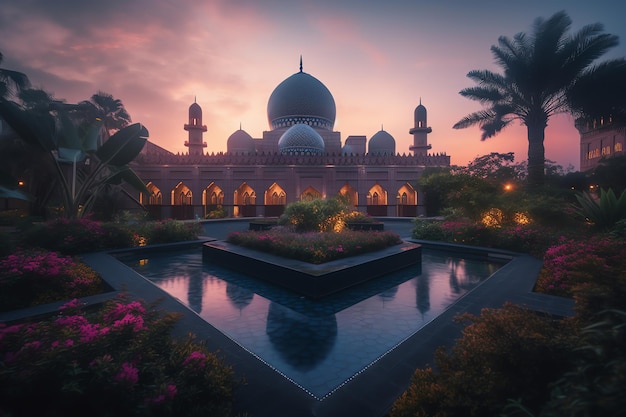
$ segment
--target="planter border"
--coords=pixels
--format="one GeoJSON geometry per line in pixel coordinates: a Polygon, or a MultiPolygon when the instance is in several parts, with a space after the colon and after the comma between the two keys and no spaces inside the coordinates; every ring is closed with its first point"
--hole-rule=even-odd
{"type": "Polygon", "coordinates": [[[223,241],[206,242],[203,246],[203,260],[252,276],[283,287],[310,298],[320,298],[340,291],[370,280],[421,262],[421,245],[405,241],[397,245],[377,251],[341,259],[318,265],[282,257],[242,247],[223,241]]]}

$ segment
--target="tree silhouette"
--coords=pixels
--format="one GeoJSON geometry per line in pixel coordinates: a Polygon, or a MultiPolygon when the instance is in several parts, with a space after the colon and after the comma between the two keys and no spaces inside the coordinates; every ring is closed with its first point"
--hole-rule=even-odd
{"type": "MultiPolygon", "coordinates": [[[[598,69],[592,66],[596,60],[618,44],[617,36],[603,33],[603,24],[597,23],[585,26],[573,35],[568,36],[572,21],[563,10],[548,19],[539,18],[535,20],[532,34],[518,33],[511,39],[502,35],[491,49],[497,63],[503,70],[503,75],[487,70],[471,70],[467,76],[479,85],[464,89],[459,93],[464,97],[481,102],[486,108],[468,115],[454,125],[455,130],[479,124],[482,131],[482,140],[493,137],[512,122],[518,120],[527,127],[528,149],[528,182],[533,185],[543,185],[545,174],[545,152],[544,147],[545,131],[549,118],[555,114],[574,111],[568,98],[578,79],[591,77],[598,69]]],[[[585,103],[595,94],[592,89],[587,95],[582,94],[578,97],[585,103]]],[[[596,84],[604,82],[600,78],[596,84]]]]}

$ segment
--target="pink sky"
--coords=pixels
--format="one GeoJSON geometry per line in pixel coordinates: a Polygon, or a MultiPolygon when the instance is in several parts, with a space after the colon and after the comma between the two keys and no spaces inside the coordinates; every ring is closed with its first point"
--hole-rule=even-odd
{"type": "MultiPolygon", "coordinates": [[[[359,1],[213,0],[112,0],[105,2],[85,2],[81,0],[3,0],[0,9],[0,51],[4,56],[3,67],[26,72],[34,85],[72,103],[84,100],[100,90],[121,99],[135,122],[142,122],[150,132],[150,140],[173,152],[186,152],[183,125],[187,122],[189,105],[196,99],[202,109],[209,152],[226,151],[226,139],[241,126],[255,138],[269,128],[266,115],[268,97],[281,81],[298,71],[299,59],[303,55],[304,71],[321,80],[333,94],[338,109],[335,130],[342,132],[342,141],[349,135],[373,135],[382,127],[396,139],[396,151],[406,154],[413,138],[407,133],[413,125],[413,112],[421,99],[428,111],[432,152],[450,154],[453,164],[461,165],[490,152],[515,152],[517,162],[527,159],[526,128],[516,125],[481,143],[478,127],[455,131],[451,126],[464,116],[481,108],[479,104],[459,96],[459,90],[475,85],[465,76],[470,69],[497,69],[489,49],[500,36],[530,31],[535,17],[547,18],[561,9],[569,13],[575,30],[589,23],[603,22],[606,32],[618,35],[623,42],[606,57],[625,56],[626,27],[623,23],[624,7],[621,1],[598,0],[590,4],[572,4],[567,0],[529,0],[524,2],[444,0],[439,2],[409,1],[363,2],[359,1]]],[[[565,167],[579,168],[579,138],[571,116],[563,115],[552,119],[546,132],[546,157],[565,167]]]]}

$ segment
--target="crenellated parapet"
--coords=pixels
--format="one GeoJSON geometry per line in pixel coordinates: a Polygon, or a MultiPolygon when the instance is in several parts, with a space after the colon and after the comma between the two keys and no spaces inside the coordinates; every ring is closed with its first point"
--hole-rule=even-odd
{"type": "Polygon", "coordinates": [[[183,154],[173,155],[154,154],[140,155],[134,161],[139,164],[154,165],[206,165],[217,166],[224,165],[247,166],[290,166],[294,165],[327,166],[376,165],[403,166],[450,166],[450,157],[445,154],[414,155],[398,154],[394,155],[366,154],[362,155],[344,154],[302,155],[288,155],[277,153],[243,154],[233,153],[224,153],[196,155],[183,154]]]}

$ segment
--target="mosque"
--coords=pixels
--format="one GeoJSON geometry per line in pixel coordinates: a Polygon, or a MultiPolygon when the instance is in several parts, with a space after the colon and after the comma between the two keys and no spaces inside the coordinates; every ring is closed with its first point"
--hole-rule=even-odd
{"type": "Polygon", "coordinates": [[[344,195],[357,210],[373,216],[413,217],[425,214],[424,198],[416,187],[416,180],[426,167],[450,167],[450,157],[445,154],[429,154],[428,134],[433,130],[427,124],[427,110],[421,103],[414,109],[414,126],[408,130],[414,140],[407,153],[397,153],[395,138],[382,129],[368,139],[363,135],[349,135],[342,145],[341,132],[333,131],[336,114],[335,100],[325,85],[313,76],[303,71],[300,59],[300,70],[280,83],[269,97],[267,108],[269,130],[263,132],[261,138],[255,138],[240,128],[228,138],[226,152],[205,154],[206,142],[202,139],[208,128],[203,122],[201,108],[195,101],[189,108],[189,119],[183,129],[188,132],[188,154],[173,154],[149,141],[133,163],[133,168],[146,183],[150,195],[140,193],[139,200],[155,218],[174,218],[181,219],[204,218],[221,206],[232,217],[275,217],[283,213],[285,205],[293,201],[344,195]]]}

